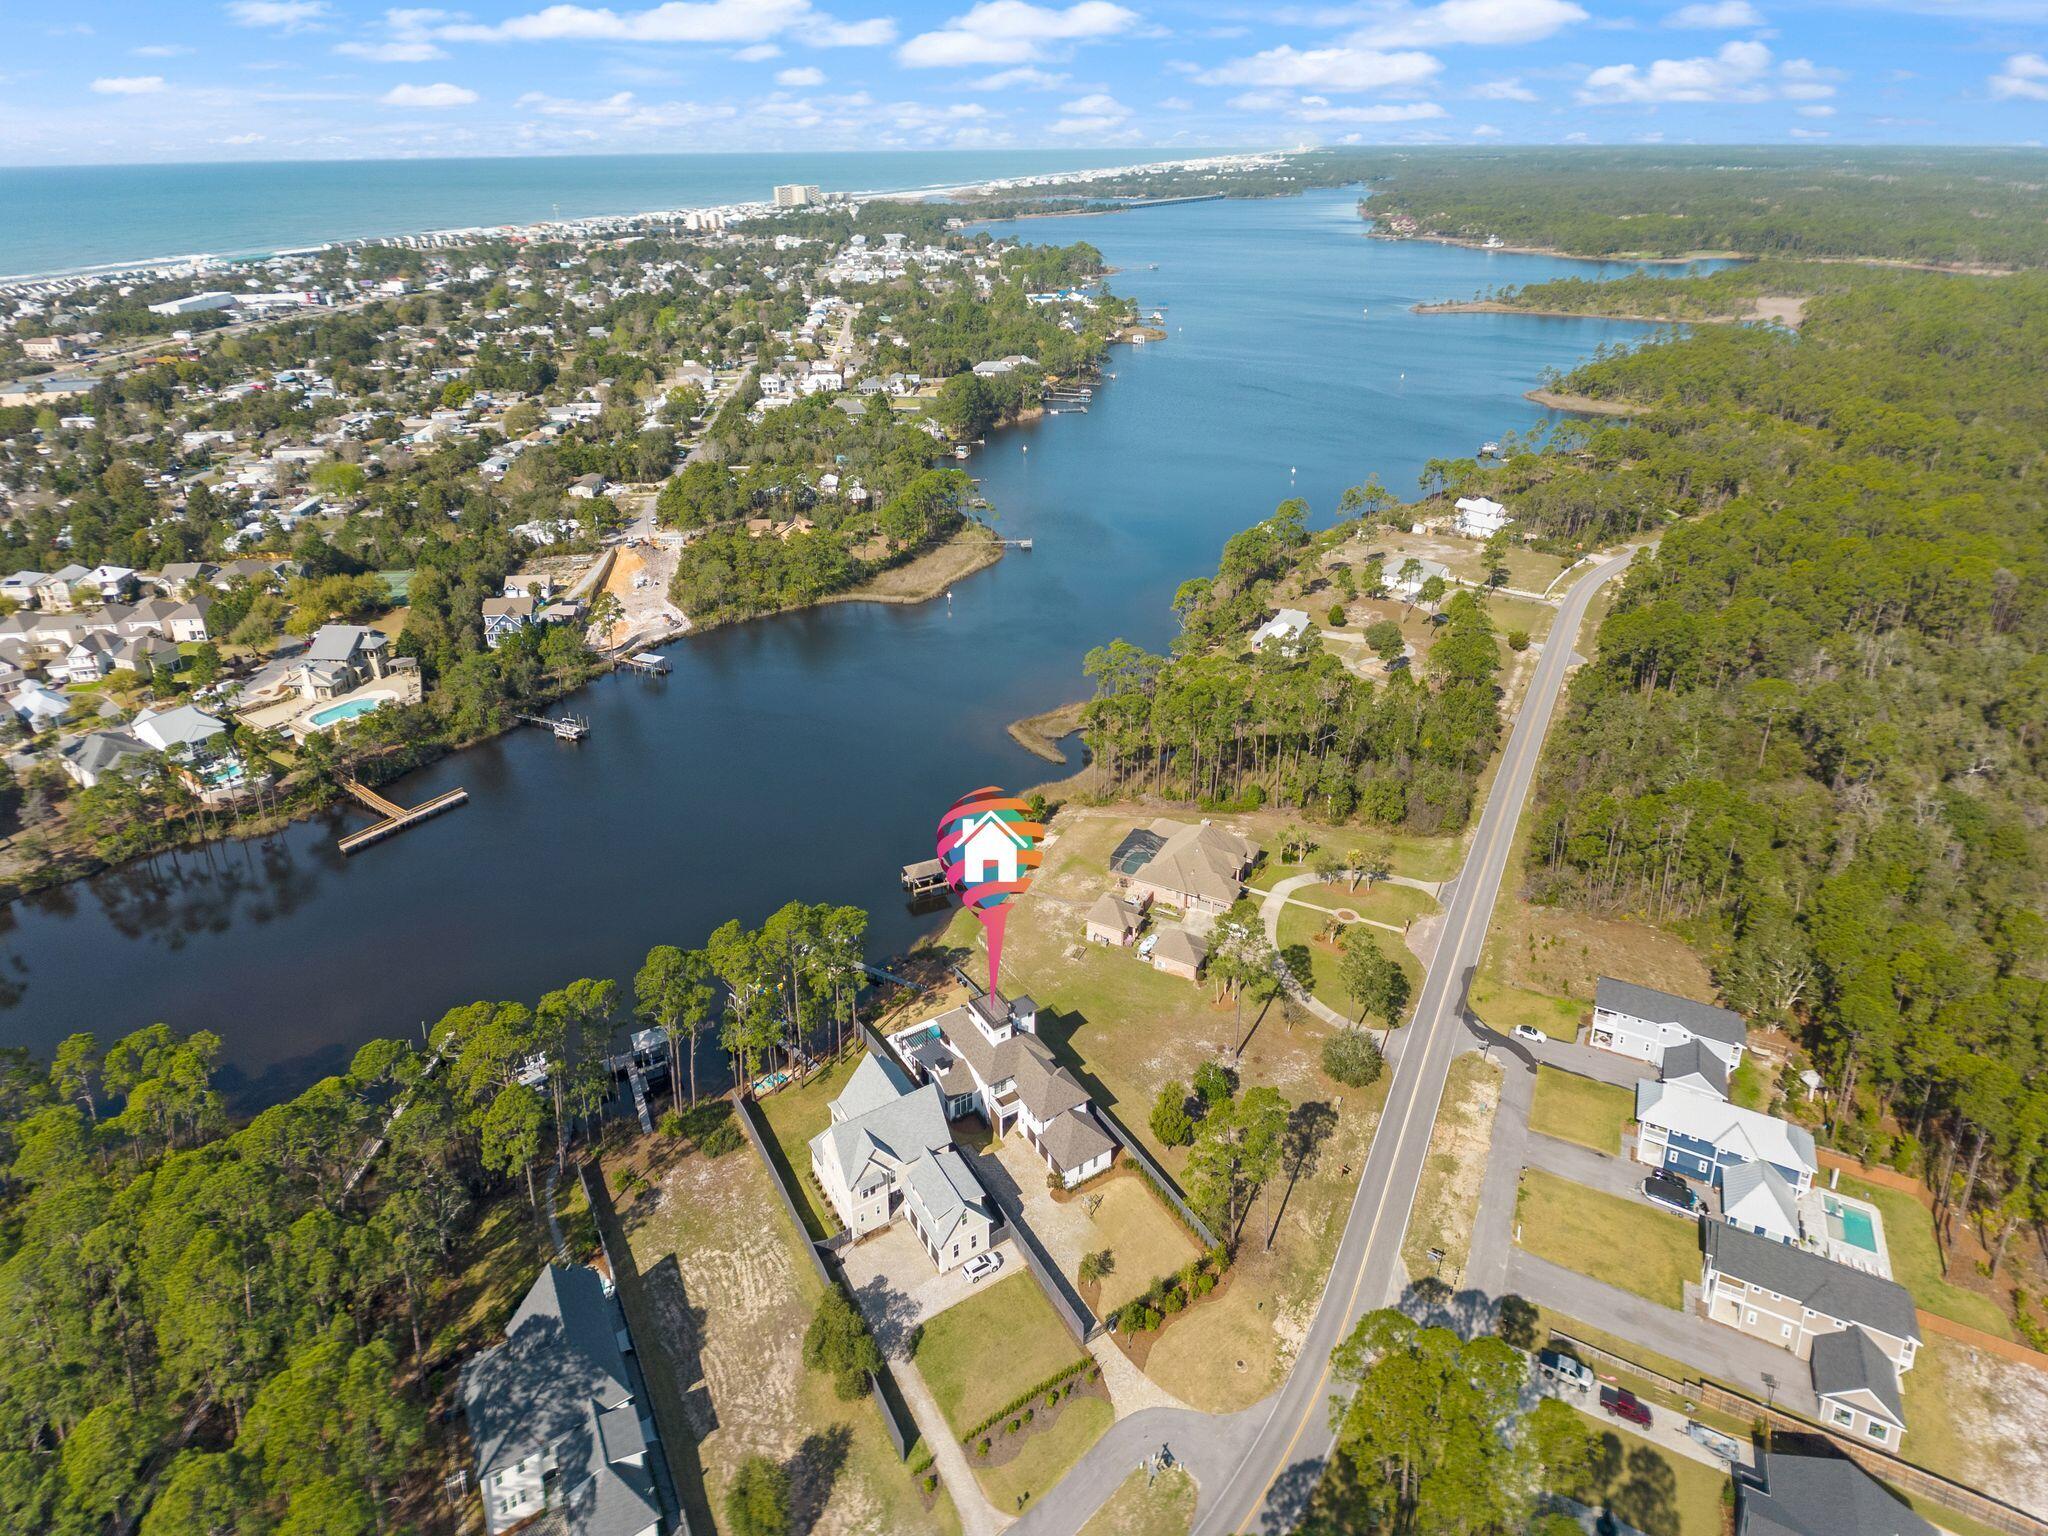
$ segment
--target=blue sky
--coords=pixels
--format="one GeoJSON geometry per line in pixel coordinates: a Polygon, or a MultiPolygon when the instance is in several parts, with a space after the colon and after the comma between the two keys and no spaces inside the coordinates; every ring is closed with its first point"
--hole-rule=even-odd
{"type": "Polygon", "coordinates": [[[1665,0],[1371,0],[1367,3],[1250,4],[1232,0],[678,0],[598,4],[473,0],[460,8],[391,8],[348,0],[6,0],[0,71],[0,164],[584,152],[1017,147],[1282,147],[1321,142],[1596,142],[2034,143],[2048,136],[2048,0],[1665,0]]]}

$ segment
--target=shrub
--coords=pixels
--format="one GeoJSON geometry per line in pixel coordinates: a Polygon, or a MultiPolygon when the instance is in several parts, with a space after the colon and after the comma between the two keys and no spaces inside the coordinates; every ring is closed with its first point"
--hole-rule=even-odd
{"type": "Polygon", "coordinates": [[[1027,1408],[1021,1416],[1023,1423],[1028,1424],[1032,1423],[1035,1417],[1035,1408],[1027,1408]]]}
{"type": "Polygon", "coordinates": [[[1186,1304],[1185,1298],[1181,1291],[1176,1288],[1168,1291],[1162,1299],[1162,1309],[1167,1316],[1172,1316],[1183,1310],[1186,1304]]]}
{"type": "Polygon", "coordinates": [[[924,1477],[922,1484],[924,1492],[928,1494],[936,1492],[938,1481],[936,1474],[927,1472],[924,1477]]]}
{"type": "Polygon", "coordinates": [[[803,1341],[803,1359],[807,1368],[830,1373],[836,1396],[843,1401],[854,1401],[869,1392],[869,1377],[882,1369],[882,1355],[863,1318],[843,1290],[833,1285],[822,1295],[803,1341]]]}
{"type": "Polygon", "coordinates": [[[984,1436],[978,1441],[977,1452],[980,1456],[986,1457],[990,1452],[992,1443],[990,1437],[984,1436]]]}
{"type": "Polygon", "coordinates": [[[1328,624],[1333,627],[1343,627],[1346,622],[1346,611],[1342,605],[1334,605],[1328,610],[1327,619],[1328,624]]]}
{"type": "Polygon", "coordinates": [[[1376,1043],[1364,1031],[1353,1028],[1335,1030],[1325,1039],[1321,1054],[1322,1070],[1333,1080],[1347,1086],[1361,1088],[1373,1084],[1384,1071],[1384,1059],[1376,1043]]]}
{"type": "Polygon", "coordinates": [[[1214,1060],[1202,1062],[1194,1073],[1193,1084],[1196,1093],[1206,1107],[1211,1108],[1229,1099],[1234,1091],[1235,1085],[1230,1072],[1214,1060]]]}
{"type": "Polygon", "coordinates": [[[1508,630],[1506,637],[1510,650],[1517,653],[1525,652],[1530,647],[1531,639],[1529,632],[1523,629],[1517,628],[1508,630]]]}
{"type": "Polygon", "coordinates": [[[1187,1087],[1178,1081],[1163,1085],[1152,1109],[1149,1122],[1154,1135],[1166,1147],[1177,1147],[1189,1144],[1193,1140],[1194,1124],[1186,1109],[1187,1087]]]}
{"type": "Polygon", "coordinates": [[[1136,1324],[1136,1331],[1144,1332],[1153,1330],[1159,1327],[1162,1321],[1161,1313],[1151,1306],[1147,1305],[1140,1308],[1136,1324]]]}
{"type": "Polygon", "coordinates": [[[1054,1388],[1046,1393],[1045,1405],[1048,1409],[1056,1406],[1062,1394],[1062,1389],[1054,1388]]]}
{"type": "Polygon", "coordinates": [[[1020,1429],[1020,1418],[1012,1417],[1008,1422],[1007,1426],[1008,1432],[1014,1434],[1020,1429]]]}
{"type": "Polygon", "coordinates": [[[790,1521],[788,1477],[782,1468],[764,1456],[754,1455],[745,1459],[738,1468],[725,1495],[726,1527],[735,1536],[786,1536],[790,1521]]]}
{"type": "Polygon", "coordinates": [[[680,1138],[685,1134],[686,1124],[683,1116],[675,1108],[662,1113],[657,1123],[657,1131],[666,1138],[680,1138]]]}
{"type": "Polygon", "coordinates": [[[1217,1285],[1217,1277],[1206,1269],[1196,1274],[1192,1282],[1192,1294],[1198,1298],[1208,1295],[1217,1285]]]}

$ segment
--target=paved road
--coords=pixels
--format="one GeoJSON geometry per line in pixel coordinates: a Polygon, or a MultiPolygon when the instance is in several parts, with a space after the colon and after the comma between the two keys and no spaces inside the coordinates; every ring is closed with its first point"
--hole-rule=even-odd
{"type": "Polygon", "coordinates": [[[1333,1440],[1328,1413],[1331,1352],[1363,1313],[1397,1300],[1406,1279],[1398,1256],[1451,1059],[1471,1042],[1462,1007],[1483,943],[1513,838],[1587,605],[1600,586],[1626,568],[1631,554],[1603,560],[1573,585],[1563,602],[1511,733],[1462,873],[1450,887],[1439,943],[1413,1021],[1398,1033],[1388,1105],[1377,1130],[1321,1303],[1287,1381],[1276,1394],[1228,1419],[1159,1408],[1121,1420],[1013,1530],[1012,1535],[1076,1531],[1136,1464],[1137,1457],[1165,1440],[1199,1484],[1196,1536],[1293,1529],[1333,1440]]]}
{"type": "Polygon", "coordinates": [[[1512,843],[1587,607],[1599,587],[1625,569],[1633,555],[1625,553],[1601,562],[1568,589],[1513,728],[1452,899],[1403,1053],[1323,1298],[1292,1371],[1249,1453],[1214,1490],[1196,1524],[1194,1536],[1219,1536],[1226,1532],[1293,1529],[1335,1436],[1329,1422],[1330,1354],[1361,1314],[1397,1300],[1406,1280],[1399,1253],[1451,1061],[1465,1040],[1464,1001],[1480,955],[1512,843]]]}

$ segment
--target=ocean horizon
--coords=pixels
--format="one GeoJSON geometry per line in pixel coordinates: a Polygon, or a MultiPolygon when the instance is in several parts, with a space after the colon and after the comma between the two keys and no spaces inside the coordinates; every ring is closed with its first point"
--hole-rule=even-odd
{"type": "Polygon", "coordinates": [[[0,168],[0,205],[14,212],[0,227],[0,279],[60,275],[196,256],[247,258],[346,240],[387,238],[436,230],[616,215],[764,200],[776,183],[812,183],[829,192],[908,192],[972,182],[1182,158],[1211,151],[1123,151],[1002,150],[480,157],[463,159],[269,161],[0,168]]]}

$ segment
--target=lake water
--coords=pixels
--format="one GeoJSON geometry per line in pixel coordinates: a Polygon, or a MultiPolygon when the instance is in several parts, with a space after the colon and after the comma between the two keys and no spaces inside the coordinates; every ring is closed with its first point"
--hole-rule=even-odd
{"type": "Polygon", "coordinates": [[[593,729],[580,746],[524,729],[386,787],[403,804],[462,784],[468,805],[344,861],[335,831],[364,823],[359,812],[81,884],[9,909],[0,936],[0,1037],[44,1052],[71,1030],[107,1038],[156,1020],[222,1035],[235,1102],[246,1107],[295,1091],[375,1036],[414,1033],[450,1006],[482,997],[526,999],[584,974],[627,978],[653,943],[695,944],[729,916],[754,924],[788,898],[860,904],[872,911],[871,954],[894,953],[932,925],[903,908],[897,868],[929,854],[937,814],[966,788],[1040,782],[1050,769],[1008,740],[1005,723],[1083,695],[1082,653],[1118,635],[1157,649],[1173,634],[1172,593],[1184,578],[1210,573],[1225,538],[1299,494],[1327,521],[1340,490],[1373,472],[1405,492],[1428,457],[1463,453],[1541,416],[1522,396],[1544,370],[1646,332],[1640,325],[1493,315],[1414,316],[1409,305],[1590,268],[1589,264],[1366,239],[1349,193],[1031,221],[1020,232],[1039,242],[1088,238],[1121,270],[1113,286],[1167,312],[1168,341],[1116,350],[1092,410],[1001,433],[972,462],[1007,534],[1037,541],[935,602],[911,608],[843,604],[679,642],[670,678],[605,677],[574,701],[593,729]]]}

